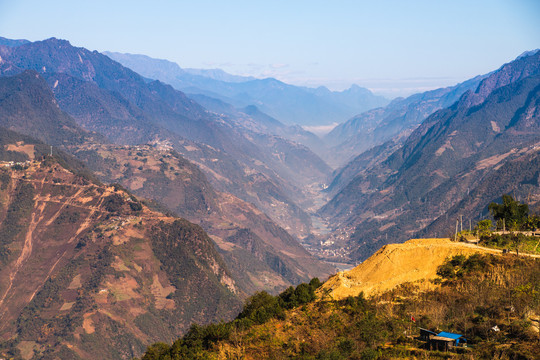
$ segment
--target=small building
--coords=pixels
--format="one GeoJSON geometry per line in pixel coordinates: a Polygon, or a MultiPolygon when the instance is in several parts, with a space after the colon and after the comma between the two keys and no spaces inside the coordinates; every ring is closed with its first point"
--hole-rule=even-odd
{"type": "Polygon", "coordinates": [[[463,335],[459,334],[452,333],[446,332],[440,332],[434,336],[430,336],[427,344],[430,351],[431,350],[448,351],[455,347],[466,347],[467,343],[467,339],[463,335]]]}
{"type": "Polygon", "coordinates": [[[429,330],[427,329],[419,328],[420,332],[420,338],[418,338],[422,341],[429,341],[430,338],[437,335],[437,333],[429,330]]]}

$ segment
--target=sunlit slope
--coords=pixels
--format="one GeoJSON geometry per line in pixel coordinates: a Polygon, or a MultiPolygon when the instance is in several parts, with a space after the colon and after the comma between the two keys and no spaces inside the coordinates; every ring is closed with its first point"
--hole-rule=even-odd
{"type": "MultiPolygon", "coordinates": [[[[408,282],[418,282],[436,278],[437,267],[441,265],[447,258],[462,254],[467,255],[478,252],[486,252],[490,251],[469,244],[454,242],[449,239],[434,238],[432,239],[414,239],[401,244],[390,244],[384,246],[364,262],[349,271],[341,272],[329,279],[319,290],[319,296],[326,294],[335,299],[341,299],[351,296],[356,296],[363,291],[367,297],[390,290],[401,284],[408,282]]],[[[429,286],[426,281],[425,286],[429,286]]]]}

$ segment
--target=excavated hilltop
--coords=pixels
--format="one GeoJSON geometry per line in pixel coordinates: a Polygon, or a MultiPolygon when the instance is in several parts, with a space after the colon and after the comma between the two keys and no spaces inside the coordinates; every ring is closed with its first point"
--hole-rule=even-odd
{"type": "Polygon", "coordinates": [[[363,292],[368,297],[385,292],[407,282],[420,283],[427,287],[433,286],[428,280],[435,279],[438,266],[442,265],[447,258],[457,255],[467,255],[480,252],[484,253],[489,252],[497,253],[497,251],[478,247],[476,245],[451,241],[450,239],[434,238],[430,239],[413,239],[401,244],[390,244],[384,246],[364,262],[349,271],[340,272],[328,279],[318,291],[319,296],[328,296],[337,300],[352,296],[356,296],[363,292]]]}

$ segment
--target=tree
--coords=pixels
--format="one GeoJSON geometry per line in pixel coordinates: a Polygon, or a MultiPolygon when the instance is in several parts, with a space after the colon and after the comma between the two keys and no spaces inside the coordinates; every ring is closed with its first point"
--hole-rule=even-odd
{"type": "Polygon", "coordinates": [[[521,204],[513,199],[512,196],[506,194],[502,196],[503,203],[500,204],[493,202],[489,204],[488,208],[491,214],[499,224],[501,219],[512,228],[519,228],[524,224],[528,217],[529,209],[527,204],[521,204]]]}
{"type": "Polygon", "coordinates": [[[490,234],[493,226],[492,222],[490,219],[487,219],[479,221],[475,229],[474,229],[479,237],[481,236],[490,234]]]}
{"type": "Polygon", "coordinates": [[[248,318],[257,324],[262,324],[272,318],[282,316],[284,312],[279,303],[278,298],[268,294],[265,290],[257,293],[248,298],[241,313],[238,315],[238,319],[248,318]]]}
{"type": "Polygon", "coordinates": [[[525,223],[525,229],[533,231],[539,228],[540,228],[540,216],[536,215],[534,215],[528,217],[525,223]]]}

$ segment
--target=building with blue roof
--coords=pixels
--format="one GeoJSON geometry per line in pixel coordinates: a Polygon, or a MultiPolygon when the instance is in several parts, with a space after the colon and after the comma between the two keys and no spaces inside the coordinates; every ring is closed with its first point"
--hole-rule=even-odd
{"type": "Polygon", "coordinates": [[[428,340],[428,348],[431,350],[448,351],[455,347],[467,347],[467,339],[463,335],[454,333],[446,332],[441,332],[434,336],[430,336],[428,340]]]}

